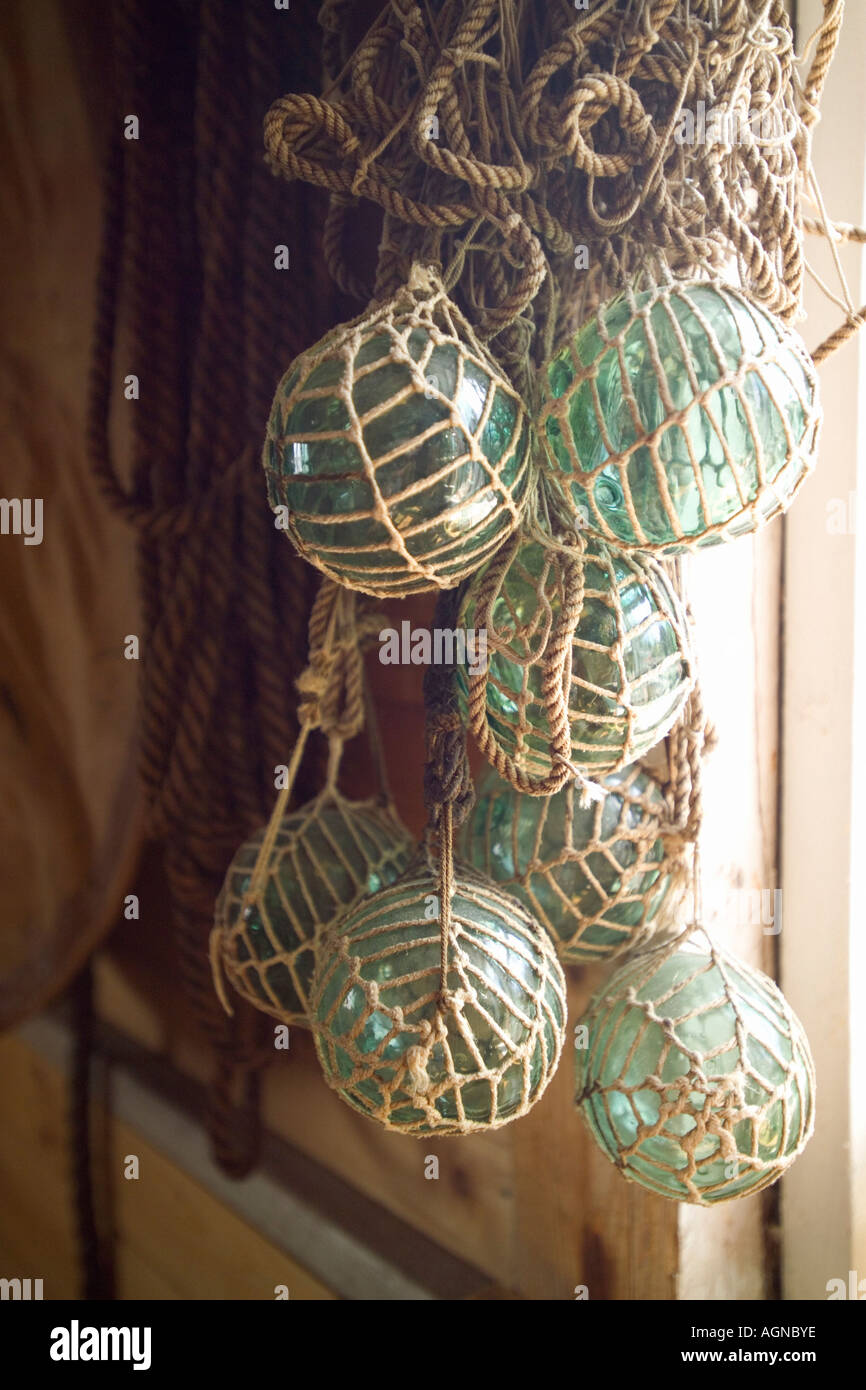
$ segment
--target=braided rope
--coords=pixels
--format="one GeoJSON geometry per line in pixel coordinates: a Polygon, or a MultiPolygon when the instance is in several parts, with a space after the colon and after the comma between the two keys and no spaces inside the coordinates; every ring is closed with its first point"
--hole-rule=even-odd
{"type": "MultiPolygon", "coordinates": [[[[798,79],[791,31],[783,0],[656,0],[642,5],[599,0],[586,12],[550,4],[540,16],[529,0],[444,1],[435,15],[408,0],[392,0],[357,47],[322,97],[302,93],[278,99],[266,115],[264,133],[267,162],[280,177],[306,180],[331,191],[333,215],[326,228],[327,257],[338,285],[362,287],[341,246],[346,206],[364,197],[384,213],[376,292],[399,285],[416,259],[458,265],[453,288],[483,342],[494,337],[498,360],[525,395],[552,342],[562,342],[596,302],[625,285],[636,269],[663,265],[675,275],[724,272],[785,321],[799,314],[803,279],[801,184],[820,96],[839,34],[843,0],[827,0],[814,58],[805,80],[798,79]],[[716,138],[696,138],[690,131],[701,111],[711,113],[716,138]],[[574,249],[587,246],[589,270],[576,269],[574,249]]],[[[328,35],[337,34],[340,8],[327,3],[320,17],[328,35]]]]}
{"type": "Polygon", "coordinates": [[[261,112],[278,92],[284,56],[262,5],[212,0],[191,27],[185,9],[125,0],[114,8],[117,92],[112,138],[106,142],[105,210],[96,304],[88,436],[93,469],[106,498],[137,535],[142,609],[140,766],[148,797],[150,834],[161,837],[175,920],[178,964],[194,1020],[212,1046],[216,1079],[209,1121],[217,1157],[230,1172],[244,1173],[254,1161],[258,1130],[255,1078],[242,1076],[274,1055],[260,1017],[248,1009],[227,1020],[213,991],[205,949],[213,919],[213,902],[232,849],[260,822],[272,799],[273,770],[298,730],[291,698],[315,576],[288,555],[263,503],[255,450],[272,385],[272,355],[291,357],[322,310],[315,276],[293,276],[293,315],[273,290],[273,246],[284,238],[292,210],[266,170],[248,156],[261,112]],[[131,422],[131,468],[125,477],[113,455],[109,424],[116,379],[116,325],[121,310],[130,330],[123,369],[140,373],[142,400],[126,406],[131,422]],[[128,142],[120,138],[122,112],[138,112],[146,138],[128,142]]]}

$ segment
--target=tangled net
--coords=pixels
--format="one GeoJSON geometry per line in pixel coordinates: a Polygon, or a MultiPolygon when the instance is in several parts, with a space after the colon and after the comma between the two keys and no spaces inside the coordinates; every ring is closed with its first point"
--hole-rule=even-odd
{"type": "MultiPolygon", "coordinates": [[[[444,286],[532,409],[537,405],[538,371],[602,302],[625,288],[632,293],[673,279],[724,279],[788,322],[799,315],[804,272],[803,230],[835,239],[860,232],[828,223],[811,167],[811,132],[841,23],[843,0],[827,0],[812,63],[801,75],[783,0],[592,0],[586,12],[563,0],[539,6],[534,0],[391,0],[359,43],[352,37],[349,0],[325,0],[320,9],[328,82],[324,95],[291,94],[274,103],[264,122],[266,158],[276,176],[313,182],[331,195],[322,248],[335,283],[360,299],[389,297],[404,283],[414,262],[442,265],[444,286]],[[381,210],[381,233],[376,267],[366,274],[349,252],[349,228],[362,201],[381,210]],[[810,194],[817,216],[803,217],[804,192],[810,194]]],[[[558,760],[555,775],[531,786],[496,762],[516,787],[549,795],[566,776],[568,709],[550,660],[551,746],[558,760]]],[[[699,777],[693,751],[704,743],[705,729],[685,721],[671,735],[673,761],[699,777]]],[[[846,321],[815,353],[816,360],[839,346],[860,324],[840,269],[846,321]]],[[[573,631],[563,620],[555,637],[560,668],[573,631]]]]}
{"type": "MultiPolygon", "coordinates": [[[[351,0],[324,0],[320,13],[332,80],[324,97],[291,94],[274,103],[265,120],[266,157],[275,173],[315,183],[331,192],[323,243],[330,270],[338,285],[361,298],[394,293],[415,259],[448,266],[447,283],[483,340],[495,338],[497,358],[526,397],[537,368],[599,301],[637,276],[656,280],[661,265],[676,275],[721,272],[786,321],[798,316],[804,275],[802,190],[811,177],[810,134],[841,22],[842,0],[826,0],[824,21],[811,69],[800,79],[784,0],[598,0],[579,13],[568,0],[446,0],[439,5],[392,0],[350,57],[347,53],[351,0]],[[384,213],[377,271],[368,281],[348,262],[346,228],[362,198],[377,204],[384,213]]],[[[861,320],[848,299],[846,324],[852,332],[861,320]]],[[[831,234],[822,212],[816,229],[831,234]]]]}

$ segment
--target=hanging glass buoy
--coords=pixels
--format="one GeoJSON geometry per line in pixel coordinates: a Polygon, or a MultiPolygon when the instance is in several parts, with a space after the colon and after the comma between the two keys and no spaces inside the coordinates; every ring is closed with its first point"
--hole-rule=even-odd
{"type": "Polygon", "coordinates": [[[543,1092],[560,1058],[566,1016],[565,980],[548,937],[516,901],[466,867],[456,865],[450,927],[445,936],[445,968],[443,989],[443,936],[439,922],[439,882],[424,863],[418,863],[396,883],[358,905],[336,932],[324,934],[319,943],[312,1009],[315,1044],[327,1080],[352,1107],[392,1129],[411,1134],[462,1133],[499,1126],[526,1113],[543,1092]]]}
{"type": "Polygon", "coordinates": [[[624,547],[673,553],[726,541],[752,531],[786,509],[815,460],[821,416],[814,365],[800,336],[738,289],[713,283],[684,282],[608,299],[542,372],[543,403],[537,425],[548,455],[547,473],[574,519],[602,538],[624,547]]]}
{"type": "Polygon", "coordinates": [[[662,828],[670,813],[661,785],[635,764],[601,778],[602,799],[581,804],[581,789],[572,781],[550,798],[521,794],[489,768],[479,782],[474,808],[460,829],[460,856],[519,898],[552,936],[561,960],[572,965],[616,956],[644,944],[662,924],[668,925],[685,879],[681,855],[672,851],[662,828]]]}
{"type": "MultiPolygon", "coordinates": [[[[668,732],[683,707],[693,683],[692,659],[685,614],[663,570],[650,559],[616,552],[592,539],[576,563],[582,588],[577,625],[571,640],[570,676],[565,672],[570,740],[569,756],[577,766],[598,771],[614,770],[640,758],[668,732]]],[[[556,655],[550,634],[563,608],[571,602],[568,574],[557,551],[527,540],[510,556],[496,557],[497,582],[492,592],[485,569],[469,583],[458,617],[460,627],[487,632],[487,671],[477,675],[458,665],[455,679],[462,717],[467,719],[486,753],[481,722],[517,767],[537,777],[551,773],[550,685],[545,667],[556,655]],[[483,683],[482,721],[470,719],[470,680],[474,689],[483,683]],[[498,565],[508,565],[499,576],[498,565]]]]}
{"type": "Polygon", "coordinates": [[[335,580],[366,593],[399,595],[453,586],[489,557],[518,523],[531,478],[528,420],[521,400],[448,296],[434,271],[416,265],[407,286],[392,299],[333,331],[296,361],[278,385],[270,416],[263,458],[272,508],[283,509],[287,532],[301,554],[335,580]]]}
{"type": "Polygon", "coordinates": [[[339,921],[360,898],[393,882],[407,866],[414,850],[414,840],[382,801],[351,802],[334,790],[328,789],[305,807],[281,820],[260,893],[247,918],[241,908],[266,830],[261,830],[240,848],[231,863],[215,908],[215,948],[222,971],[238,993],[252,1004],[284,1022],[309,1027],[307,1014],[314,961],[314,948],[318,933],[339,921]]]}
{"type": "Polygon", "coordinates": [[[772,979],[714,947],[690,945],[659,947],[631,960],[618,970],[591,1004],[577,1033],[577,1103],[599,1145],[625,1176],[664,1196],[705,1205],[752,1193],[778,1179],[811,1137],[814,1119],[814,1068],[803,1028],[772,979]]]}

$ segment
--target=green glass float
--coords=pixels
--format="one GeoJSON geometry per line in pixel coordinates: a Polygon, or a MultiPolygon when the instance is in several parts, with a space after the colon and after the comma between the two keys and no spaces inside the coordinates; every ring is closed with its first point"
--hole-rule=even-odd
{"type": "Polygon", "coordinates": [[[262,891],[248,918],[243,917],[242,904],[265,832],[264,827],[238,850],[230,865],[215,908],[215,940],[220,968],[238,993],[256,1007],[286,1023],[308,1026],[308,1004],[314,966],[314,947],[319,933],[341,919],[360,898],[393,882],[407,866],[414,851],[414,842],[388,806],[379,801],[352,802],[333,790],[326,790],[302,809],[282,819],[262,891]]]}
{"type": "Polygon", "coordinates": [[[267,428],[263,459],[271,507],[283,510],[286,530],[298,551],[327,575],[351,588],[378,595],[398,595],[454,585],[480,565],[518,524],[533,472],[528,448],[529,422],[521,400],[430,270],[416,266],[409,283],[395,298],[336,330],[297,359],[277,388],[267,428]]]}
{"type": "MultiPolygon", "coordinates": [[[[640,758],[665,736],[679,715],[693,685],[693,664],[684,611],[664,572],[651,558],[626,555],[589,538],[584,557],[584,601],[573,639],[569,708],[572,762],[595,772],[612,771],[640,758]]],[[[486,719],[499,745],[528,775],[545,777],[551,770],[549,719],[543,695],[543,668],[537,648],[547,613],[556,618],[562,603],[561,572],[548,549],[532,539],[519,547],[505,574],[487,622],[479,624],[476,613],[477,598],[485,570],[470,581],[459,612],[458,626],[487,629],[486,719]]],[[[462,717],[469,720],[467,668],[455,667],[455,684],[462,717]]]]}
{"type": "Polygon", "coordinates": [[[814,1122],[814,1069],[804,1029],[775,984],[767,976],[708,944],[660,947],[634,958],[613,975],[581,1021],[587,1033],[577,1032],[577,1104],[598,1144],[626,1177],[665,1197],[706,1205],[753,1193],[777,1180],[810,1139],[814,1122]]]}
{"type": "Polygon", "coordinates": [[[361,903],[336,931],[321,938],[311,1007],[316,1048],[327,1081],[350,1106],[393,1130],[415,1135],[463,1133],[497,1127],[525,1113],[543,1092],[560,1058],[566,1017],[565,980],[548,937],[517,902],[464,866],[456,865],[445,986],[443,992],[437,881],[424,863],[418,862],[395,884],[361,903]]]}
{"type": "Polygon", "coordinates": [[[479,782],[475,806],[459,831],[461,857],[518,897],[552,937],[561,961],[572,965],[614,957],[642,946],[661,926],[667,926],[684,880],[679,859],[669,857],[661,828],[670,813],[661,785],[635,764],[601,778],[604,799],[581,805],[581,791],[573,781],[549,798],[520,794],[489,767],[479,782]]]}
{"type": "Polygon", "coordinates": [[[573,519],[604,539],[624,547],[670,554],[716,544],[749,533],[786,509],[815,460],[821,417],[814,366],[801,337],[739,290],[713,283],[684,282],[608,299],[542,373],[542,405],[537,425],[547,453],[547,473],[573,519]]]}

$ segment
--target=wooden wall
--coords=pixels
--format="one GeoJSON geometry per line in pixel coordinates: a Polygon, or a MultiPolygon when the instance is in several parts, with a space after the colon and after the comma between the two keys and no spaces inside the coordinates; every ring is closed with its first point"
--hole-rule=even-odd
{"type": "MultiPolygon", "coordinates": [[[[286,1285],[291,1299],[328,1300],[336,1295],[222,1204],[148,1142],[137,1128],[94,1110],[95,1128],[107,1120],[107,1141],[102,1167],[112,1184],[116,1240],[116,1286],[118,1299],[273,1299],[276,1285],[286,1285]],[[138,1178],[123,1177],[129,1155],[138,1158],[138,1178]]],[[[0,1224],[0,1277],[42,1278],[44,1299],[76,1298],[79,1293],[79,1265],[72,1196],[67,1089],[63,1071],[15,1036],[0,1040],[0,1068],[3,1078],[3,1130],[0,1145],[0,1190],[3,1194],[0,1224]]]]}

